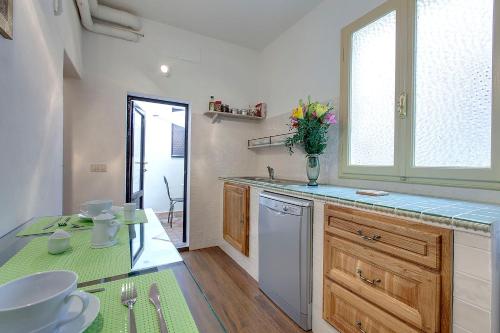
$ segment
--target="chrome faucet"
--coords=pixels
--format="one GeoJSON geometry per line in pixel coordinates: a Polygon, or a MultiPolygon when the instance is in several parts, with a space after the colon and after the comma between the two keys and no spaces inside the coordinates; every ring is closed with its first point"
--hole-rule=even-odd
{"type": "Polygon", "coordinates": [[[269,175],[269,178],[272,180],[274,180],[274,168],[273,168],[269,166],[267,166],[268,171],[269,175]]]}

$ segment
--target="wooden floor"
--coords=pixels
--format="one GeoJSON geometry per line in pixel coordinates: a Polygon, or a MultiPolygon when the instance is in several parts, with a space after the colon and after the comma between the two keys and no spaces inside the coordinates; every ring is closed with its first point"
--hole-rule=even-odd
{"type": "Polygon", "coordinates": [[[227,255],[218,247],[180,253],[186,264],[204,291],[210,303],[228,331],[242,333],[275,333],[305,332],[290,319],[259,290],[257,282],[241,268],[227,255]]]}

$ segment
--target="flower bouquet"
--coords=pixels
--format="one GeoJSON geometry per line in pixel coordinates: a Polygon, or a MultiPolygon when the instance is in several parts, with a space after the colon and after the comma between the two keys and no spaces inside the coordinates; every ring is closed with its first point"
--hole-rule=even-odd
{"type": "Polygon", "coordinates": [[[332,105],[316,102],[312,102],[309,96],[307,102],[299,101],[299,106],[294,109],[291,117],[290,130],[297,130],[294,135],[286,139],[285,145],[292,155],[294,145],[302,145],[307,155],[307,173],[309,180],[308,186],[317,186],[317,180],[320,170],[319,159],[319,155],[323,154],[326,148],[328,139],[328,130],[330,126],[336,124],[337,122],[332,105]]]}

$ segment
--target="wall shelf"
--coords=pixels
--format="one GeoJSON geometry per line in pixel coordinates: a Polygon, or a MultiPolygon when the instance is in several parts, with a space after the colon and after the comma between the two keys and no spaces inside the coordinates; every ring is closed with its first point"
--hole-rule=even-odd
{"type": "Polygon", "coordinates": [[[295,134],[294,132],[290,133],[282,134],[277,135],[267,136],[259,138],[253,139],[248,140],[248,149],[257,149],[271,147],[281,146],[285,146],[285,140],[289,137],[295,134]]]}
{"type": "Polygon", "coordinates": [[[204,113],[207,117],[212,117],[212,123],[214,123],[220,118],[235,118],[240,119],[255,120],[257,121],[265,119],[265,117],[261,117],[246,115],[229,113],[216,111],[208,111],[204,113]]]}

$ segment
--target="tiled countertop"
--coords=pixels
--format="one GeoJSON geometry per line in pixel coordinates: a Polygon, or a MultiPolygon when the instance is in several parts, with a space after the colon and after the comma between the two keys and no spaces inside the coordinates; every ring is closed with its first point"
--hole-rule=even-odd
{"type": "Polygon", "coordinates": [[[500,205],[489,204],[408,194],[390,192],[387,196],[376,197],[356,194],[357,189],[330,185],[320,185],[316,187],[309,187],[305,185],[295,185],[276,184],[267,182],[235,177],[220,177],[221,180],[245,184],[270,190],[278,191],[290,195],[298,195],[331,202],[403,216],[465,229],[471,229],[475,231],[490,232],[490,225],[496,222],[500,222],[500,205]]]}

